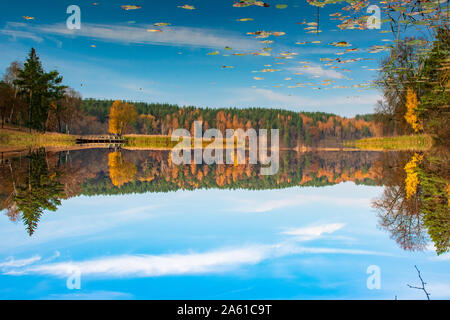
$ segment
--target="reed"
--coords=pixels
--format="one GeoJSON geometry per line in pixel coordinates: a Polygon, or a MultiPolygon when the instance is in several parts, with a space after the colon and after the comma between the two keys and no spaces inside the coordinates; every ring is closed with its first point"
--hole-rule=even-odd
{"type": "Polygon", "coordinates": [[[414,150],[416,151],[427,150],[431,148],[433,144],[433,139],[430,135],[423,134],[419,135],[409,135],[390,137],[376,137],[368,138],[357,140],[345,141],[344,144],[345,147],[351,147],[366,150],[414,150]]]}

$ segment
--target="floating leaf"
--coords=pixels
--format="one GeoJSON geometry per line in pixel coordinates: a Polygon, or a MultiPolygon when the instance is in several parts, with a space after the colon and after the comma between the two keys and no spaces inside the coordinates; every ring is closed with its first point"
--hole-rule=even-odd
{"type": "Polygon", "coordinates": [[[239,1],[234,3],[233,6],[234,7],[246,7],[254,5],[256,6],[265,7],[269,7],[270,5],[262,1],[250,0],[241,0],[239,1]]]}
{"type": "Polygon", "coordinates": [[[121,6],[122,8],[123,9],[128,11],[129,10],[136,10],[141,8],[141,6],[133,5],[123,5],[121,6]]]}
{"type": "Polygon", "coordinates": [[[347,47],[351,46],[351,44],[345,41],[338,41],[340,42],[335,42],[329,43],[329,45],[337,47],[347,47]]]}
{"type": "Polygon", "coordinates": [[[155,23],[154,26],[159,27],[165,26],[169,26],[170,24],[171,23],[158,22],[160,23],[155,23]]]}
{"type": "Polygon", "coordinates": [[[195,7],[187,4],[186,4],[182,6],[178,6],[178,8],[180,8],[188,10],[195,10],[195,7]]]}

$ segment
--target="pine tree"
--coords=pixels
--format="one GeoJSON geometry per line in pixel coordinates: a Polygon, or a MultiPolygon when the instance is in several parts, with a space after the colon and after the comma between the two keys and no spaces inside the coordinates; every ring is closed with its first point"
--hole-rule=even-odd
{"type": "Polygon", "coordinates": [[[45,131],[45,123],[47,119],[50,102],[61,97],[66,86],[61,86],[62,78],[57,71],[45,72],[34,48],[32,48],[22,70],[19,71],[17,78],[14,82],[19,88],[21,93],[26,99],[28,106],[28,129],[35,129],[41,131],[45,131]]]}

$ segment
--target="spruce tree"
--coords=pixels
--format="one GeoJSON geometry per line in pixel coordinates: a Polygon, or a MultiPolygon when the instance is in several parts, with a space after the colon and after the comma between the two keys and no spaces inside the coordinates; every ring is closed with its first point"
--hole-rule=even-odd
{"type": "Polygon", "coordinates": [[[50,102],[61,97],[66,86],[61,86],[62,78],[57,71],[45,72],[34,48],[32,48],[27,59],[24,64],[24,68],[19,71],[17,79],[14,83],[19,87],[21,96],[22,94],[28,103],[28,129],[35,129],[41,131],[45,131],[45,124],[47,119],[50,102]]]}

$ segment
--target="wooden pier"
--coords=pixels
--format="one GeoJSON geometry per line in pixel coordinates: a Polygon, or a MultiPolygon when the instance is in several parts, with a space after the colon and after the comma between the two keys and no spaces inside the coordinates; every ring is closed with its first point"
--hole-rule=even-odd
{"type": "Polygon", "coordinates": [[[76,143],[79,144],[111,144],[115,145],[118,144],[122,144],[126,141],[121,137],[113,135],[90,135],[88,136],[78,136],[76,139],[76,143]]]}

